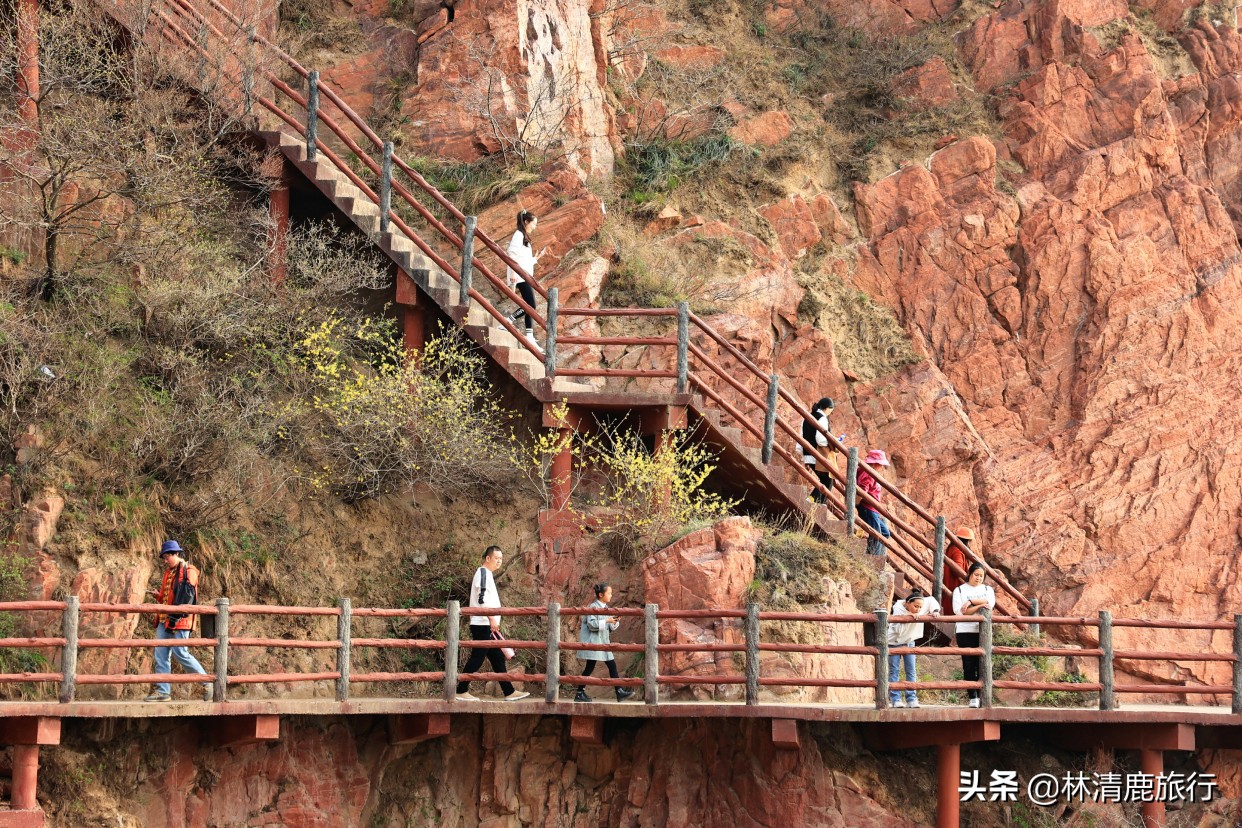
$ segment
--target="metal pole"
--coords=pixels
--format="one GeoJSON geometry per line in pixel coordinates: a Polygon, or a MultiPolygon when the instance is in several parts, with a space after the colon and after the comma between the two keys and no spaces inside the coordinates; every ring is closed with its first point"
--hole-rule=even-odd
{"type": "MultiPolygon", "coordinates": [[[[1030,602],[1030,614],[1035,617],[1040,617],[1040,606],[1038,598],[1033,598],[1030,602]]],[[[1037,640],[1041,634],[1041,625],[1037,623],[1030,624],[1030,631],[1037,640]]]]}
{"type": "Polygon", "coordinates": [[[74,700],[76,688],[76,678],[80,608],[80,598],[70,595],[66,600],[62,618],[62,626],[65,643],[62,648],[61,666],[62,674],[59,696],[60,703],[67,703],[74,700]]]}
{"type": "Polygon", "coordinates": [[[646,604],[644,611],[645,633],[645,653],[644,700],[647,705],[658,705],[659,649],[658,604],[646,604]]]}
{"type": "Polygon", "coordinates": [[[456,686],[458,682],[458,660],[460,637],[460,601],[449,601],[447,605],[446,620],[443,697],[446,702],[452,702],[456,695],[456,686]]]}
{"type": "Polygon", "coordinates": [[[852,446],[848,451],[847,471],[845,485],[845,509],[846,531],[847,537],[853,537],[857,516],[856,502],[857,492],[858,450],[852,446]]]}
{"type": "Polygon", "coordinates": [[[350,670],[351,638],[351,599],[342,597],[339,601],[340,613],[338,617],[338,668],[339,676],[336,683],[336,699],[341,702],[349,699],[350,682],[349,678],[350,670]]]}
{"type": "Polygon", "coordinates": [[[681,394],[687,393],[688,387],[689,325],[689,302],[682,301],[677,304],[677,318],[676,393],[681,394]]]}
{"type": "Polygon", "coordinates": [[[556,369],[556,349],[558,310],[558,288],[552,287],[548,289],[547,303],[545,341],[544,364],[546,377],[550,380],[555,377],[556,369]]]}
{"type": "Polygon", "coordinates": [[[776,411],[779,385],[779,377],[774,373],[769,375],[769,382],[766,406],[764,429],[764,437],[761,460],[765,464],[769,464],[771,460],[775,436],[776,411]]]}
{"type": "Polygon", "coordinates": [[[559,648],[560,620],[559,616],[560,604],[553,602],[548,604],[547,613],[547,640],[545,694],[545,701],[550,704],[557,701],[559,688],[560,674],[560,652],[559,648]]]}
{"type": "Polygon", "coordinates": [[[459,294],[459,304],[469,309],[473,261],[473,254],[475,237],[477,226],[477,216],[466,216],[464,226],[462,256],[462,261],[460,271],[459,294]]]}
{"type": "Polygon", "coordinates": [[[381,171],[379,199],[380,221],[380,233],[388,232],[389,224],[389,215],[391,208],[392,161],[394,146],[390,140],[383,143],[383,153],[381,171]]]}
{"type": "Polygon", "coordinates": [[[938,516],[936,520],[934,557],[933,562],[933,580],[931,597],[939,604],[942,600],[944,585],[944,575],[946,540],[946,520],[944,516],[938,516]]]}
{"type": "Polygon", "coordinates": [[[308,161],[315,162],[317,155],[317,126],[319,103],[319,74],[318,70],[311,70],[308,77],[307,115],[306,136],[308,161]]]}
{"type": "Polygon", "coordinates": [[[1098,631],[1099,645],[1102,652],[1099,664],[1099,674],[1101,687],[1099,705],[1100,710],[1110,710],[1115,709],[1114,684],[1114,667],[1111,612],[1100,610],[1098,631]]]}
{"type": "Polygon", "coordinates": [[[875,703],[876,709],[887,709],[889,705],[889,681],[888,662],[889,658],[888,635],[888,609],[880,608],[874,611],[876,619],[875,626],[875,645],[877,650],[875,664],[875,703]]]}
{"type": "Polygon", "coordinates": [[[992,666],[993,662],[993,636],[992,613],[990,608],[985,607],[981,610],[982,620],[980,624],[980,646],[983,650],[980,663],[981,693],[981,708],[991,708],[994,688],[994,682],[992,666]]]}
{"type": "Polygon", "coordinates": [[[1242,713],[1242,614],[1234,614],[1234,635],[1233,639],[1235,660],[1233,666],[1233,682],[1232,713],[1237,714],[1242,713]]]}
{"type": "Polygon", "coordinates": [[[745,666],[745,704],[750,705],[756,705],[759,701],[760,657],[759,642],[760,644],[759,604],[751,602],[746,605],[745,632],[746,661],[745,666]]]}
{"type": "Polygon", "coordinates": [[[229,598],[221,597],[216,600],[217,612],[215,626],[215,635],[216,639],[214,663],[215,676],[214,680],[213,697],[215,702],[226,702],[227,685],[229,642],[229,598]]]}

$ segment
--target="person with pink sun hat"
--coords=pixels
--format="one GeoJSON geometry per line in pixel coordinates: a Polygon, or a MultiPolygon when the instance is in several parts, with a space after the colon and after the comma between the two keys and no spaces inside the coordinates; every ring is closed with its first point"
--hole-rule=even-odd
{"type": "MultiPolygon", "coordinates": [[[[888,468],[890,464],[885,452],[878,449],[871,449],[867,453],[857,473],[857,485],[878,504],[882,501],[883,490],[875,476],[876,470],[881,467],[888,468]]],[[[867,503],[860,502],[857,508],[859,518],[885,539],[891,538],[891,531],[884,517],[867,503]]],[[[867,554],[886,556],[886,547],[875,535],[868,535],[867,554]]]]}

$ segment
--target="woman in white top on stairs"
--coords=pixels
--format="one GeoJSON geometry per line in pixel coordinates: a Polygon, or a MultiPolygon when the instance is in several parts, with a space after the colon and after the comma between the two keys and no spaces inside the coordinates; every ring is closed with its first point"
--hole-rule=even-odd
{"type": "MultiPolygon", "coordinates": [[[[983,564],[976,562],[969,568],[967,582],[958,586],[953,592],[953,615],[976,615],[984,609],[994,609],[996,601],[994,588],[984,584],[985,573],[983,564]]],[[[956,646],[961,647],[978,648],[980,643],[980,622],[964,622],[958,621],[955,627],[956,646]]],[[[962,655],[963,674],[966,681],[978,681],[980,677],[980,655],[962,655]]],[[[971,689],[969,693],[969,707],[980,708],[980,690],[971,689]]]]}
{"type": "MultiPolygon", "coordinates": [[[[538,219],[534,214],[524,209],[518,213],[516,221],[516,231],[511,239],[507,251],[510,258],[524,271],[525,275],[508,266],[506,275],[508,286],[517,289],[523,301],[533,309],[535,305],[535,295],[531,282],[534,276],[535,265],[547,250],[546,246],[536,254],[533,247],[532,235],[537,227],[538,219]]],[[[527,312],[519,308],[511,317],[514,322],[524,320],[527,339],[534,345],[533,321],[527,312]]]]}

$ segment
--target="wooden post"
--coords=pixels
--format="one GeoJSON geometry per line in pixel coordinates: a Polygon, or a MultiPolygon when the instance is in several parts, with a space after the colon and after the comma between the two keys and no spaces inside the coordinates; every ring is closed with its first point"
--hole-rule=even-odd
{"type": "Polygon", "coordinates": [[[340,674],[336,683],[336,701],[345,701],[349,699],[350,683],[351,627],[351,599],[342,597],[339,601],[340,613],[338,617],[338,670],[340,674]]]}
{"type": "Polygon", "coordinates": [[[644,609],[645,639],[645,655],[644,700],[647,705],[658,705],[659,646],[658,604],[646,604],[644,609]]]}
{"type": "Polygon", "coordinates": [[[746,680],[745,691],[745,704],[750,705],[755,705],[759,703],[760,677],[760,621],[759,617],[760,607],[758,603],[751,602],[746,605],[745,631],[745,676],[746,680]]]}
{"type": "Polygon", "coordinates": [[[76,688],[76,668],[78,652],[78,642],[80,607],[80,598],[72,595],[66,598],[62,619],[62,626],[65,643],[62,648],[61,667],[63,677],[60,686],[59,699],[60,703],[68,703],[74,700],[76,688]]]}
{"type": "Polygon", "coordinates": [[[314,163],[317,158],[317,126],[319,103],[319,74],[318,70],[311,70],[308,77],[307,116],[306,134],[307,152],[307,160],[314,163]]]}
{"type": "Polygon", "coordinates": [[[992,612],[990,608],[985,607],[979,613],[982,617],[980,625],[980,646],[983,652],[980,662],[981,694],[981,708],[991,708],[994,688],[993,666],[993,635],[992,612]]]}
{"type": "Polygon", "coordinates": [[[887,709],[889,705],[889,669],[888,660],[889,656],[888,637],[888,609],[880,608],[874,611],[876,619],[875,626],[875,644],[877,651],[875,662],[875,703],[876,709],[887,709]]]}
{"type": "Polygon", "coordinates": [[[1233,666],[1233,680],[1232,711],[1235,715],[1242,713],[1242,614],[1235,614],[1234,619],[1233,647],[1235,659],[1233,666]]]}
{"type": "Polygon", "coordinates": [[[960,828],[960,744],[937,744],[937,795],[936,824],[937,828],[960,828]]]}
{"type": "Polygon", "coordinates": [[[466,216],[464,226],[462,256],[462,261],[460,271],[459,294],[459,304],[468,309],[470,302],[469,294],[471,289],[474,244],[477,225],[477,216],[466,216]]]}
{"type": "MultiPolygon", "coordinates": [[[[1164,801],[1154,799],[1150,802],[1146,801],[1142,802],[1140,806],[1141,821],[1143,828],[1166,828],[1166,811],[1164,801]]],[[[1159,749],[1139,749],[1139,756],[1140,773],[1150,777],[1154,780],[1162,776],[1164,771],[1163,751],[1159,749]]]]}
{"type": "Polygon", "coordinates": [[[934,557],[933,558],[933,580],[931,596],[938,604],[943,601],[945,556],[946,544],[946,520],[944,516],[938,516],[936,520],[934,557]]]}
{"type": "Polygon", "coordinates": [[[775,433],[776,412],[779,386],[779,376],[774,373],[769,375],[769,383],[766,404],[764,431],[764,437],[761,456],[762,461],[765,465],[771,462],[775,433]]]}
{"type": "Polygon", "coordinates": [[[38,124],[38,103],[40,95],[39,63],[38,0],[15,0],[17,55],[16,78],[16,101],[19,118],[31,129],[36,129],[38,124]]]}
{"type": "Polygon", "coordinates": [[[1111,710],[1116,708],[1114,693],[1114,666],[1111,613],[1107,611],[1099,611],[1098,633],[1099,645],[1102,652],[1099,663],[1099,675],[1101,687],[1099,702],[1099,710],[1111,710]]]}
{"type": "Polygon", "coordinates": [[[548,289],[546,319],[544,364],[546,377],[550,380],[555,377],[556,369],[556,349],[558,310],[558,288],[552,287],[548,289]]]}
{"type": "Polygon", "coordinates": [[[458,681],[458,661],[460,637],[460,602],[456,601],[447,602],[445,642],[443,699],[447,702],[452,702],[456,695],[456,688],[458,681]]]}
{"type": "Polygon", "coordinates": [[[688,302],[682,301],[677,304],[677,320],[676,393],[681,394],[687,393],[688,387],[689,326],[689,307],[688,302]]]}
{"type": "Polygon", "coordinates": [[[845,485],[845,509],[846,531],[847,537],[853,537],[857,518],[856,500],[857,493],[858,452],[856,447],[851,447],[848,451],[847,471],[845,485]]]}
{"type": "Polygon", "coordinates": [[[215,635],[216,639],[214,665],[215,677],[214,681],[213,696],[215,702],[226,702],[228,668],[229,640],[229,598],[221,597],[216,600],[217,612],[215,626],[215,635]]]}
{"type": "Polygon", "coordinates": [[[560,662],[559,637],[560,633],[560,603],[550,602],[547,609],[547,639],[545,694],[545,701],[550,704],[555,703],[559,696],[560,662]]]}
{"type": "Polygon", "coordinates": [[[389,226],[389,215],[391,208],[392,161],[394,146],[390,140],[383,143],[383,153],[381,170],[379,200],[380,222],[380,234],[387,233],[389,226]]]}
{"type": "MultiPolygon", "coordinates": [[[[1040,617],[1040,606],[1038,598],[1032,598],[1030,602],[1030,614],[1035,617],[1040,617]]],[[[1037,623],[1032,623],[1030,626],[1030,630],[1036,639],[1040,638],[1041,632],[1041,625],[1037,623]]]]}

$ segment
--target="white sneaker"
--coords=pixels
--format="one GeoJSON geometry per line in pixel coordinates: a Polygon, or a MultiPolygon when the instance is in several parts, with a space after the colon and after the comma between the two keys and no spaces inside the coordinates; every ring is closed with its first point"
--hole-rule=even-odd
{"type": "Polygon", "coordinates": [[[918,700],[914,699],[915,700],[911,700],[907,703],[907,707],[913,709],[920,708],[921,706],[918,700]]]}
{"type": "Polygon", "coordinates": [[[515,691],[514,692],[504,697],[506,701],[510,701],[510,702],[522,700],[530,696],[530,692],[515,691]]]}
{"type": "Polygon", "coordinates": [[[891,703],[891,708],[905,708],[906,706],[904,701],[899,699],[896,701],[891,703]]]}
{"type": "Polygon", "coordinates": [[[974,698],[969,700],[968,706],[971,708],[980,708],[980,699],[974,698]]]}
{"type": "Polygon", "coordinates": [[[456,700],[461,701],[479,701],[479,698],[473,695],[468,692],[464,693],[459,693],[455,695],[456,700]]]}

